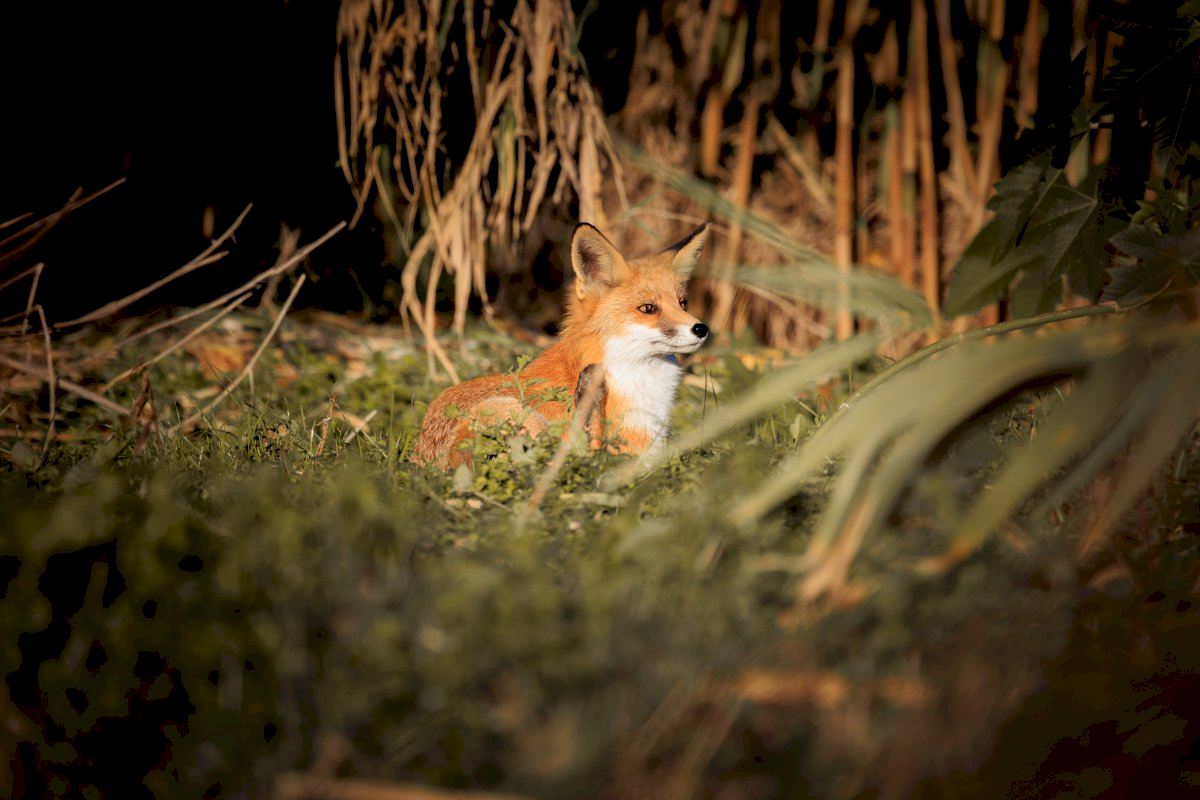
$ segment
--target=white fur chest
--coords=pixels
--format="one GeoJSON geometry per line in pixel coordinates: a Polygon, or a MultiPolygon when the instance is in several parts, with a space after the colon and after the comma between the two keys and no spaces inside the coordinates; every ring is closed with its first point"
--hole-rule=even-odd
{"type": "Polygon", "coordinates": [[[608,392],[619,396],[626,410],[618,423],[622,427],[637,429],[648,435],[651,440],[651,448],[657,447],[669,432],[669,423],[681,376],[681,369],[672,356],[645,353],[639,343],[621,337],[609,341],[605,348],[605,366],[608,392]]]}

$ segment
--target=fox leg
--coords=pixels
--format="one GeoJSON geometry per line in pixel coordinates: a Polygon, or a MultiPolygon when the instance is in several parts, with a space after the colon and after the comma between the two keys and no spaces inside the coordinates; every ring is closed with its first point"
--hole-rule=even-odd
{"type": "Polygon", "coordinates": [[[574,394],[575,405],[578,410],[587,394],[594,393],[594,400],[587,418],[583,420],[583,428],[587,433],[590,447],[597,450],[603,445],[604,435],[604,408],[607,396],[603,365],[599,364],[590,364],[580,372],[574,394]]]}

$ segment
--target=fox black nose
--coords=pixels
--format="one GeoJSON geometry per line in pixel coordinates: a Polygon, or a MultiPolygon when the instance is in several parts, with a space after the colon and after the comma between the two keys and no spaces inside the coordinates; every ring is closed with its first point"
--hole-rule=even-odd
{"type": "Polygon", "coordinates": [[[703,339],[708,336],[709,330],[708,326],[703,323],[696,323],[691,329],[692,333],[698,338],[703,339]]]}

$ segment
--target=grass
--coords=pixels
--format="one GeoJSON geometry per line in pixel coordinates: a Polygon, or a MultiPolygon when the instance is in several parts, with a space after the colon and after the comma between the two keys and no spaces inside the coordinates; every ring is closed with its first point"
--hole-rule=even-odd
{"type": "MultiPolygon", "coordinates": [[[[136,797],[142,783],[156,796],[264,795],[282,773],[299,772],[292,789],[335,777],[508,791],[536,797],[905,796],[918,789],[991,797],[1010,785],[1081,792],[1128,779],[1120,760],[1130,753],[1188,780],[1187,746],[1200,732],[1172,708],[1197,692],[1196,508],[1200,508],[1200,459],[1194,434],[1098,557],[1078,558],[1084,508],[1104,492],[1103,478],[1044,519],[1017,517],[957,566],[929,574],[913,567],[948,548],[968,501],[1000,473],[1014,443],[1026,443],[1064,401],[1052,385],[1013,394],[946,438],[859,551],[841,591],[805,599],[805,559],[840,472],[832,460],[752,525],[734,525],[728,516],[884,364],[875,358],[767,407],[627,483],[604,485],[622,458],[572,451],[536,516],[514,524],[555,447],[496,430],[478,440],[481,468],[468,475],[429,472],[406,461],[424,406],[434,395],[424,352],[384,331],[291,317],[224,410],[188,436],[149,436],[70,396],[60,401],[60,428],[86,432],[83,440],[53,443],[41,468],[0,474],[3,526],[0,592],[21,611],[2,615],[0,642],[10,668],[0,744],[21,770],[37,763],[52,792],[86,784],[136,797]]],[[[689,367],[677,412],[677,428],[691,430],[753,396],[764,370],[791,375],[754,352],[711,351],[689,367]]],[[[199,404],[213,377],[182,353],[152,367],[150,385],[164,428],[199,404]]],[[[533,348],[481,327],[469,329],[466,350],[447,349],[463,377],[511,368],[533,348]]],[[[88,376],[99,382],[146,356],[130,349],[88,376]]],[[[270,320],[236,311],[236,328],[266,327],[270,320]]],[[[139,389],[122,383],[113,397],[127,407],[139,389]]]]}

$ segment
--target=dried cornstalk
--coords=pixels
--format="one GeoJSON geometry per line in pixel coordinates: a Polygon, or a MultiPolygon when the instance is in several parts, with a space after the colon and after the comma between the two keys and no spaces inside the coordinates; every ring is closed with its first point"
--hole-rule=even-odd
{"type": "MultiPolygon", "coordinates": [[[[838,48],[836,60],[837,65],[836,144],[835,152],[836,166],[835,205],[836,214],[834,248],[835,260],[845,274],[850,272],[853,259],[853,230],[855,197],[854,186],[853,136],[854,122],[854,56],[849,44],[845,43],[838,48]]],[[[849,338],[853,333],[853,319],[844,297],[838,308],[836,319],[836,335],[839,340],[849,338]]],[[[849,290],[844,284],[841,291],[843,295],[849,290]]]]}
{"type": "Polygon", "coordinates": [[[976,185],[974,164],[968,148],[966,118],[962,91],[959,79],[957,46],[952,35],[949,0],[935,0],[937,34],[950,128],[949,146],[955,178],[964,186],[964,194],[969,193],[976,185]]]}
{"type": "Polygon", "coordinates": [[[619,173],[602,111],[584,75],[575,44],[576,25],[571,5],[552,0],[518,0],[508,19],[494,18],[492,5],[448,4],[427,0],[380,4],[369,0],[352,0],[341,5],[338,24],[337,103],[341,168],[359,199],[359,215],[374,194],[407,254],[402,271],[402,311],[425,335],[431,359],[453,380],[455,371],[435,339],[434,305],[443,275],[453,281],[454,329],[461,341],[470,300],[480,298],[485,315],[492,314],[486,286],[487,272],[520,269],[522,248],[530,248],[530,232],[546,204],[560,206],[577,199],[580,215],[601,226],[606,222],[601,200],[601,176],[606,168],[619,173]],[[466,69],[470,78],[475,129],[461,152],[448,152],[442,109],[447,94],[441,78],[453,69],[466,69]],[[447,30],[463,39],[448,42],[447,30]],[[450,25],[456,14],[462,25],[450,25]]]}
{"type": "Polygon", "coordinates": [[[913,0],[911,62],[910,76],[914,83],[917,144],[920,162],[919,168],[921,189],[920,202],[921,285],[925,298],[931,309],[937,310],[940,306],[940,285],[938,236],[939,222],[936,178],[932,132],[932,118],[928,56],[927,12],[923,0],[913,0]]]}
{"type": "Polygon", "coordinates": [[[1038,104],[1038,72],[1042,40],[1041,31],[1041,0],[1029,0],[1026,24],[1021,37],[1022,41],[1018,75],[1019,95],[1017,121],[1021,128],[1033,128],[1033,120],[1038,104]]]}

